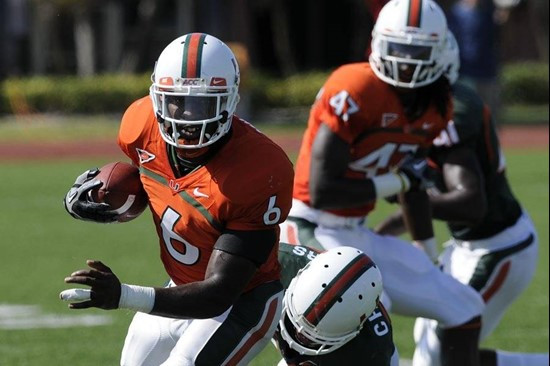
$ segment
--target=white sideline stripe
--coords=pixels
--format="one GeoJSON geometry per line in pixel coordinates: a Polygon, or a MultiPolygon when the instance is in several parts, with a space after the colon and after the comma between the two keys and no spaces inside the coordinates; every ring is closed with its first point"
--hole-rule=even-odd
{"type": "Polygon", "coordinates": [[[106,325],[112,323],[111,317],[104,315],[70,315],[48,314],[43,314],[40,306],[36,305],[4,304],[0,304],[0,329],[10,330],[25,329],[50,328],[63,328],[79,326],[97,326],[106,325]]]}

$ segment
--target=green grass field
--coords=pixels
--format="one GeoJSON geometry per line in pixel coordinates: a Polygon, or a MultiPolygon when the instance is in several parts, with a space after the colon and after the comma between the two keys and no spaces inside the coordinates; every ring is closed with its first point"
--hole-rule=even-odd
{"type": "MultiPolygon", "coordinates": [[[[110,266],[124,282],[154,286],[159,286],[167,279],[159,261],[157,239],[148,210],[136,220],[125,224],[104,225],[75,221],[67,215],[62,206],[62,198],[78,174],[88,167],[100,166],[114,159],[104,158],[78,160],[61,158],[54,160],[35,162],[0,162],[1,175],[0,184],[0,250],[2,261],[0,283],[0,366],[68,365],[81,366],[116,365],[132,312],[103,310],[71,311],[58,298],[58,293],[67,287],[62,279],[76,269],[83,268],[87,258],[101,259],[110,266]],[[108,321],[106,325],[60,327],[67,322],[108,321]]],[[[515,351],[548,352],[549,329],[548,322],[549,283],[548,278],[548,213],[549,209],[548,150],[506,150],[509,169],[509,176],[516,194],[530,213],[539,231],[540,256],[535,279],[527,290],[511,308],[495,332],[483,345],[515,351]]],[[[60,141],[66,139],[57,125],[43,127],[38,131],[28,126],[22,129],[0,125],[0,141],[25,141],[50,137],[60,141]]],[[[393,316],[395,341],[403,358],[412,357],[412,319],[393,316]]],[[[279,358],[270,344],[252,364],[256,366],[275,365],[279,358]]],[[[393,208],[383,203],[372,217],[368,225],[373,225],[393,208]]],[[[445,228],[439,223],[436,227],[439,243],[446,239],[445,228]]],[[[90,135],[71,127],[70,138],[90,135]]],[[[101,136],[115,134],[114,128],[102,128],[101,136]]],[[[267,133],[284,133],[284,131],[267,129],[267,133]]]]}

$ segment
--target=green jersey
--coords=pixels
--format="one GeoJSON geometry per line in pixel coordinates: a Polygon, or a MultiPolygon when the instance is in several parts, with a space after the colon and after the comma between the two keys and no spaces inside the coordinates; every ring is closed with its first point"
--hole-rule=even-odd
{"type": "MultiPolygon", "coordinates": [[[[481,222],[474,226],[452,223],[447,224],[454,238],[462,240],[473,240],[491,237],[509,226],[513,225],[521,215],[521,207],[512,192],[505,174],[505,159],[500,148],[497,132],[489,111],[475,91],[464,84],[456,83],[453,87],[454,116],[435,141],[429,157],[440,167],[444,164],[446,152],[458,146],[465,146],[474,152],[483,174],[484,189],[488,205],[487,213],[481,222]]],[[[436,178],[436,186],[440,191],[445,192],[446,188],[440,173],[436,178]]]]}
{"type": "MultiPolygon", "coordinates": [[[[380,302],[364,325],[360,333],[353,339],[337,350],[322,356],[312,356],[302,355],[290,348],[277,331],[274,337],[287,364],[293,366],[324,366],[359,365],[382,366],[390,365],[391,357],[395,350],[393,342],[390,318],[380,302]]],[[[281,281],[287,289],[292,279],[298,272],[302,268],[317,255],[320,251],[316,248],[280,243],[279,248],[279,260],[281,264],[281,281]]]]}

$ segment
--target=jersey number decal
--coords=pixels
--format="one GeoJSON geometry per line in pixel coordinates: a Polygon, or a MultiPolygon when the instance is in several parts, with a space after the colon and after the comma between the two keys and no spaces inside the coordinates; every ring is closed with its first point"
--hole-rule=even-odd
{"type": "Polygon", "coordinates": [[[451,146],[460,142],[460,139],[453,120],[450,120],[447,125],[446,128],[441,131],[438,137],[436,137],[433,141],[434,146],[451,146]]]}
{"type": "MultiPolygon", "coordinates": [[[[169,207],[168,207],[162,217],[160,225],[161,225],[163,240],[166,248],[171,256],[177,261],[186,265],[193,265],[199,260],[199,249],[174,232],[173,228],[181,216],[176,211],[169,207]],[[174,242],[177,242],[179,247],[182,247],[183,250],[176,249],[174,242]]],[[[278,223],[281,218],[281,209],[275,206],[276,196],[271,196],[269,199],[267,211],[263,214],[263,220],[266,225],[273,225],[278,223]]]]}
{"type": "Polygon", "coordinates": [[[175,211],[169,207],[164,213],[161,220],[161,225],[164,244],[172,257],[179,262],[186,265],[193,265],[199,260],[199,249],[195,246],[191,244],[173,231],[174,227],[181,216],[175,211]],[[180,247],[183,247],[183,251],[178,250],[174,245],[174,242],[178,242],[180,247]]]}
{"type": "Polygon", "coordinates": [[[371,178],[377,175],[379,169],[388,169],[392,156],[396,152],[402,154],[415,153],[419,145],[407,144],[387,143],[374,151],[358,160],[354,161],[349,164],[349,168],[355,171],[364,172],[367,178],[371,178]]]}
{"type": "Polygon", "coordinates": [[[281,217],[281,209],[275,206],[276,196],[272,196],[269,198],[268,209],[265,213],[264,212],[263,219],[265,225],[274,225],[278,223],[281,217]]]}
{"type": "Polygon", "coordinates": [[[334,114],[341,118],[345,122],[349,121],[349,116],[359,111],[359,108],[356,102],[350,97],[348,92],[344,90],[330,98],[329,104],[334,110],[334,114]]]}

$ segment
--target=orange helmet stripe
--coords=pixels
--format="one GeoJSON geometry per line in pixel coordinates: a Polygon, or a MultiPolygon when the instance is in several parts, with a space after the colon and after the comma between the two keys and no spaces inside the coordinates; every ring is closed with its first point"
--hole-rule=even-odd
{"type": "Polygon", "coordinates": [[[186,39],[184,44],[181,77],[184,78],[196,78],[200,77],[201,71],[201,67],[202,51],[204,44],[204,39],[206,38],[206,34],[200,33],[191,33],[186,39]]]}
{"type": "Polygon", "coordinates": [[[421,18],[422,0],[410,0],[409,5],[409,9],[407,22],[407,26],[412,27],[420,27],[421,18]]]}

